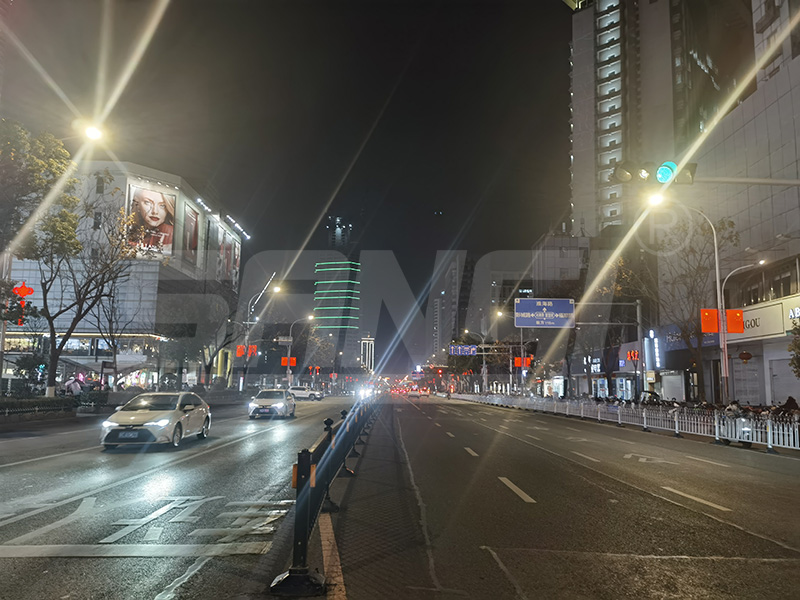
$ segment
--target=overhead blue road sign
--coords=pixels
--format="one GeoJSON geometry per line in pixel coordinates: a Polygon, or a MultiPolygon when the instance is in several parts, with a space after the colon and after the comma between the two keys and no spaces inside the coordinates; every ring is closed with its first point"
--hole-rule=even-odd
{"type": "Polygon", "coordinates": [[[514,315],[516,327],[525,328],[574,328],[575,324],[574,313],[574,299],[549,299],[527,298],[516,298],[514,315]]]}
{"type": "Polygon", "coordinates": [[[449,355],[466,356],[473,356],[477,355],[477,345],[455,345],[451,344],[449,347],[449,355]]]}

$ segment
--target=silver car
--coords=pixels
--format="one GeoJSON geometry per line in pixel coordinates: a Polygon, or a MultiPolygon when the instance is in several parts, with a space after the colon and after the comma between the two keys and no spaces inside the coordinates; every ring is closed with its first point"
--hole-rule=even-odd
{"type": "Polygon", "coordinates": [[[295,417],[296,404],[293,395],[284,389],[265,389],[260,391],[251,400],[249,404],[249,418],[254,419],[263,416],[295,417]]]}
{"type": "Polygon", "coordinates": [[[210,408],[201,397],[189,392],[163,392],[161,393],[143,393],[133,398],[102,423],[101,444],[108,449],[124,444],[169,444],[177,449],[183,439],[194,434],[199,440],[208,437],[211,421],[210,408]]]}

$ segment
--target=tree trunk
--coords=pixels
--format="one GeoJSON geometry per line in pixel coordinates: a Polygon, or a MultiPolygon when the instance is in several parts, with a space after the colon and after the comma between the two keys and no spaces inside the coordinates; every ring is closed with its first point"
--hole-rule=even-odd
{"type": "Polygon", "coordinates": [[[49,349],[48,348],[49,359],[47,381],[47,386],[45,396],[48,397],[55,397],[57,368],[60,355],[56,341],[51,328],[51,335],[49,349]]]}

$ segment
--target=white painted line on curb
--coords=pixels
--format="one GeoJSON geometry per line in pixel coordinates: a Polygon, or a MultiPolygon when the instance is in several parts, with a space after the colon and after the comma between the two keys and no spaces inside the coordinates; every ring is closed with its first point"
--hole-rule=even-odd
{"type": "Polygon", "coordinates": [[[506,477],[498,477],[498,479],[521,498],[524,502],[529,503],[536,503],[536,501],[514,484],[506,477]]]}
{"type": "Polygon", "coordinates": [[[685,455],[685,457],[690,459],[707,463],[717,466],[728,468],[731,466],[726,464],[725,464],[693,456],[685,455]]]}
{"type": "Polygon", "coordinates": [[[585,459],[598,463],[600,462],[599,460],[580,453],[578,452],[572,451],[572,453],[585,459]]]}
{"type": "Polygon", "coordinates": [[[446,433],[449,437],[454,438],[455,436],[450,432],[446,432],[446,433]]]}
{"type": "Polygon", "coordinates": [[[526,434],[526,436],[531,438],[537,441],[541,441],[541,439],[530,434],[526,434]]]}
{"type": "Polygon", "coordinates": [[[665,486],[661,488],[684,497],[703,504],[724,512],[730,512],[733,510],[713,503],[708,501],[665,486]]]}
{"type": "Polygon", "coordinates": [[[466,447],[464,448],[467,453],[474,457],[476,457],[479,455],[471,449],[472,448],[466,447]]]}

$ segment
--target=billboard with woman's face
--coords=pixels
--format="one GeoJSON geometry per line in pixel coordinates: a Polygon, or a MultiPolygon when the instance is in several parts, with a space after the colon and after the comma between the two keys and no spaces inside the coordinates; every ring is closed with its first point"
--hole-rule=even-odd
{"type": "Polygon", "coordinates": [[[199,214],[187,204],[184,205],[184,224],[183,247],[183,258],[187,263],[197,266],[199,238],[199,214]]]}
{"type": "Polygon", "coordinates": [[[172,255],[176,199],[175,195],[169,194],[138,186],[129,185],[128,214],[132,216],[133,224],[129,231],[128,240],[130,245],[136,247],[140,256],[158,258],[172,255]]]}

